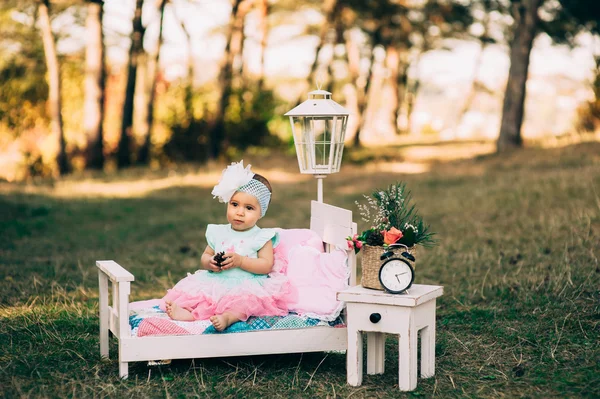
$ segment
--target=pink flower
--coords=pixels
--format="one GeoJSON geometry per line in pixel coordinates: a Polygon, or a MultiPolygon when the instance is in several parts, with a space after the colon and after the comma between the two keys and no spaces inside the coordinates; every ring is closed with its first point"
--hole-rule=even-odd
{"type": "Polygon", "coordinates": [[[390,245],[398,241],[403,235],[403,233],[394,227],[393,227],[388,231],[383,230],[382,233],[384,237],[384,243],[390,245]]]}
{"type": "Polygon", "coordinates": [[[354,249],[355,254],[359,252],[363,245],[363,243],[359,240],[358,239],[358,234],[354,234],[356,235],[346,237],[348,249],[350,250],[354,249]]]}

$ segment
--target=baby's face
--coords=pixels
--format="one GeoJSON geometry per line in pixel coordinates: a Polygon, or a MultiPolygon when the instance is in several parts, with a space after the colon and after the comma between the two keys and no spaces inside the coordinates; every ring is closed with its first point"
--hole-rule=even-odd
{"type": "Polygon", "coordinates": [[[258,201],[254,196],[244,192],[236,192],[232,197],[228,204],[227,211],[227,220],[235,231],[245,231],[255,226],[261,215],[261,210],[258,201]]]}

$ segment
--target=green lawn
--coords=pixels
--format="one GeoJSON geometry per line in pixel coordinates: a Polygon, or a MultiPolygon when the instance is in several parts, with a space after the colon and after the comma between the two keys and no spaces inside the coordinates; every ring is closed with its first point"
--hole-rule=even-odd
{"type": "MultiPolygon", "coordinates": [[[[204,224],[225,222],[224,207],[210,196],[212,181],[223,165],[156,172],[134,169],[117,175],[72,177],[59,182],[24,185],[0,184],[0,396],[13,397],[350,397],[529,398],[600,397],[600,143],[589,143],[557,149],[528,149],[509,156],[481,155],[473,159],[422,164],[423,174],[401,174],[401,165],[391,163],[390,149],[346,153],[356,164],[345,163],[341,173],[325,179],[325,202],[353,210],[360,229],[364,228],[354,203],[372,190],[399,180],[406,182],[423,217],[437,234],[439,246],[418,252],[416,283],[444,285],[444,296],[438,300],[436,377],[418,381],[418,389],[410,394],[397,391],[397,344],[389,337],[385,375],[365,376],[362,387],[346,386],[345,355],[320,353],[174,361],[170,367],[149,368],[143,363],[131,364],[129,380],[119,381],[117,362],[99,360],[97,275],[94,263],[97,259],[115,259],[137,277],[132,287],[132,300],[159,297],[198,263],[205,244],[204,224]]],[[[261,227],[308,227],[310,200],[316,198],[316,183],[312,178],[299,176],[294,158],[273,157],[267,162],[257,155],[245,158],[273,181],[274,201],[261,227]]],[[[111,340],[111,353],[116,353],[116,344],[111,340]]]]}

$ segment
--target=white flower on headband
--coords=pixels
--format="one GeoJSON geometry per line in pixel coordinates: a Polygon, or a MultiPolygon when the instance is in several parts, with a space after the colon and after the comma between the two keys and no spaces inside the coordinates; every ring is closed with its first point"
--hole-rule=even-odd
{"type": "Polygon", "coordinates": [[[244,168],[242,160],[238,163],[233,163],[224,170],[218,184],[213,189],[211,193],[214,197],[219,199],[220,202],[224,203],[228,203],[233,195],[235,194],[236,190],[249,182],[253,178],[254,174],[250,169],[252,165],[248,165],[244,168]]]}

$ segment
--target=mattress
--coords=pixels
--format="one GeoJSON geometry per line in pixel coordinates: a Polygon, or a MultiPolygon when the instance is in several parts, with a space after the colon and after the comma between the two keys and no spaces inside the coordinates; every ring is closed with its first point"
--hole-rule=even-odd
{"type": "Polygon", "coordinates": [[[168,315],[158,307],[158,299],[149,301],[133,302],[130,306],[129,323],[131,327],[131,335],[136,337],[153,336],[176,335],[221,334],[257,331],[311,328],[321,326],[335,328],[344,328],[345,325],[341,317],[329,322],[314,318],[306,317],[293,313],[283,316],[273,316],[249,317],[247,321],[241,321],[234,323],[222,332],[218,332],[212,325],[209,320],[185,321],[177,321],[170,319],[168,315]]]}

